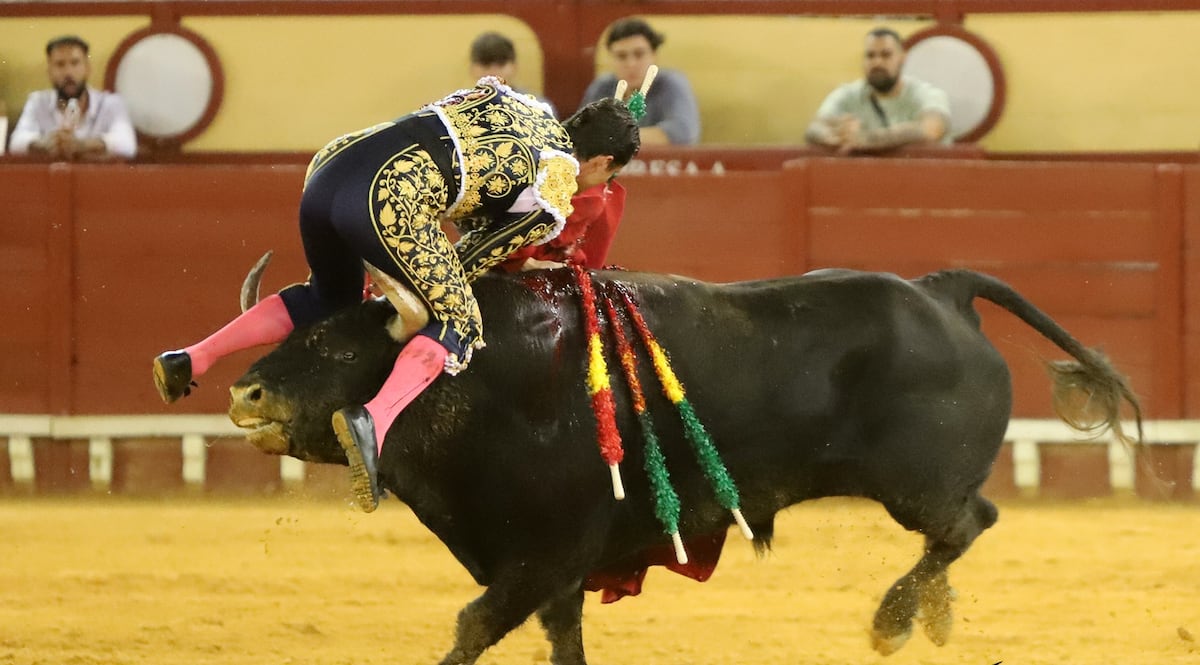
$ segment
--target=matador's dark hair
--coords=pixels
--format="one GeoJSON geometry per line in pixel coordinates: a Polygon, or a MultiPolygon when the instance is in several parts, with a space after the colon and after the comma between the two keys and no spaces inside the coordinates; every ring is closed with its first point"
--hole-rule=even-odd
{"type": "Polygon", "coordinates": [[[576,158],[583,162],[597,156],[608,155],[613,156],[613,166],[625,166],[640,150],[640,136],[637,124],[626,104],[609,96],[586,105],[562,123],[573,144],[576,158]]]}

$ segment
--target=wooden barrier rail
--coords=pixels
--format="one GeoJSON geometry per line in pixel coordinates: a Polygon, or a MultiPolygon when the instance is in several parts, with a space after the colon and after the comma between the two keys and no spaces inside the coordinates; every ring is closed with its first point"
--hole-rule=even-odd
{"type": "MultiPolygon", "coordinates": [[[[264,456],[242,440],[240,431],[224,415],[162,416],[88,416],[0,415],[0,441],[8,440],[0,452],[0,490],[28,493],[53,493],[85,491],[148,494],[176,491],[197,493],[297,491],[311,484],[323,488],[341,485],[346,472],[339,466],[307,464],[295,458],[264,456]],[[210,484],[209,475],[245,481],[210,484]],[[215,448],[223,444],[238,447],[232,451],[215,448]]],[[[1147,446],[1131,453],[1111,436],[1087,440],[1058,420],[1013,419],[1006,434],[1006,447],[985,490],[993,498],[1032,497],[1080,498],[1128,491],[1149,499],[1190,500],[1200,487],[1200,420],[1148,421],[1145,425],[1147,446]],[[1091,461],[1081,463],[1079,454],[1090,454],[1091,461]],[[1158,482],[1151,481],[1148,469],[1157,475],[1158,482]]]]}
{"type": "MultiPolygon", "coordinates": [[[[1151,418],[1200,416],[1200,204],[1200,168],[1180,165],[811,158],[776,168],[626,177],[629,206],[609,259],[626,268],[682,274],[715,282],[772,277],[823,267],[852,267],[914,275],[945,267],[976,268],[1005,279],[1089,345],[1104,346],[1142,395],[1151,418]]],[[[158,401],[149,379],[149,359],[165,348],[188,343],[236,315],[235,297],[246,269],[268,248],[277,251],[264,288],[280,287],[307,274],[295,227],[303,165],[66,165],[0,164],[0,195],[6,203],[6,222],[0,226],[0,279],[15,287],[0,291],[0,311],[11,313],[0,355],[0,412],[75,415],[119,413],[211,413],[223,410],[226,388],[255,356],[249,351],[219,365],[196,394],[167,411],[158,401]]],[[[1017,417],[1051,416],[1038,355],[1054,357],[1058,352],[1012,317],[981,304],[984,328],[1013,367],[1017,417]]]]}

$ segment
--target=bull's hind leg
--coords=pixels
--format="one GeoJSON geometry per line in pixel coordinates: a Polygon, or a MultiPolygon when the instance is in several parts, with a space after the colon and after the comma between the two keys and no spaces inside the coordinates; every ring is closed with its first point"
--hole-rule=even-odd
{"type": "Polygon", "coordinates": [[[875,615],[872,633],[872,645],[880,654],[887,655],[901,648],[911,635],[913,618],[920,612],[926,632],[935,644],[942,645],[948,640],[952,619],[951,602],[954,594],[948,582],[947,567],[965,552],[980,533],[995,523],[997,512],[992,503],[976,494],[960,509],[948,528],[932,526],[910,518],[890,505],[888,510],[902,525],[926,534],[925,554],[910,571],[895,582],[886,594],[875,615]]]}
{"type": "Polygon", "coordinates": [[[552,646],[551,665],[586,665],[582,635],[582,612],[584,593],[581,583],[576,583],[537,610],[537,615],[552,646]]]}
{"type": "MultiPolygon", "coordinates": [[[[567,588],[567,584],[545,576],[529,575],[505,576],[488,587],[485,592],[461,610],[458,616],[454,647],[442,661],[440,665],[474,665],[483,652],[521,624],[537,610],[555,606],[556,594],[567,588]]],[[[583,665],[583,660],[571,661],[562,662],[583,665]]],[[[582,643],[578,651],[582,658],[582,643]]]]}

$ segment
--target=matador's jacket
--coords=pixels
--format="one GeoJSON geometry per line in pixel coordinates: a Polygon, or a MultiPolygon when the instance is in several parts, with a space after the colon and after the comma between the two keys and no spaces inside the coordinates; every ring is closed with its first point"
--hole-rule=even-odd
{"type": "Polygon", "coordinates": [[[570,213],[578,168],[567,133],[545,104],[512,90],[499,79],[488,76],[471,89],[459,91],[412,114],[337,138],[318,152],[310,163],[300,207],[300,233],[311,273],[308,283],[289,287],[280,293],[297,327],[325,318],[337,309],[362,300],[364,260],[411,287],[430,310],[434,324],[426,331],[450,350],[445,370],[453,375],[466,366],[474,349],[483,347],[483,321],[469,283],[520,248],[549,241],[558,234],[570,213]],[[443,220],[452,223],[462,236],[453,244],[442,228],[443,220]]]}

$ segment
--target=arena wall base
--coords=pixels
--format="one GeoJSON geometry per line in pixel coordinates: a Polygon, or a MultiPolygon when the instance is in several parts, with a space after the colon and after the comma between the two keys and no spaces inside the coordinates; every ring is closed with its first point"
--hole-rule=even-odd
{"type": "Polygon", "coordinates": [[[1040,443],[1038,447],[1040,458],[1040,479],[1038,490],[1038,497],[1054,499],[1081,499],[1111,496],[1115,489],[1112,484],[1107,446],[1102,444],[1040,443]]]}
{"type": "Polygon", "coordinates": [[[13,478],[11,458],[12,456],[8,449],[12,444],[10,438],[0,450],[0,494],[12,492],[15,486],[13,478]]]}
{"type": "Polygon", "coordinates": [[[1190,501],[1196,497],[1196,459],[1200,449],[1196,444],[1180,444],[1168,446],[1148,446],[1136,451],[1135,478],[1135,488],[1138,495],[1146,499],[1162,501],[1190,501]]]}
{"type": "Polygon", "coordinates": [[[227,494],[277,494],[283,487],[280,457],[265,455],[239,438],[223,437],[208,442],[204,486],[206,493],[227,494]]]}
{"type": "Polygon", "coordinates": [[[112,453],[108,487],[103,487],[103,478],[98,479],[98,491],[108,489],[117,494],[156,495],[183,494],[188,489],[183,472],[184,458],[182,445],[171,445],[171,439],[145,437],[112,440],[112,453]]]}
{"type": "MultiPolygon", "coordinates": [[[[0,415],[0,495],[53,495],[91,493],[148,496],[240,496],[287,495],[322,500],[345,500],[349,490],[346,470],[343,466],[308,464],[294,458],[265,455],[248,444],[224,415],[158,416],[78,416],[0,415]]],[[[1133,451],[1111,437],[1084,440],[1058,420],[1013,419],[983,493],[994,500],[1021,498],[1072,500],[1129,494],[1156,501],[1194,502],[1200,488],[1200,420],[1147,421],[1145,428],[1146,445],[1133,451]]]]}
{"type": "Polygon", "coordinates": [[[80,439],[56,439],[45,437],[37,437],[33,442],[34,488],[36,494],[71,494],[89,491],[92,487],[90,472],[89,441],[80,439]]]}

